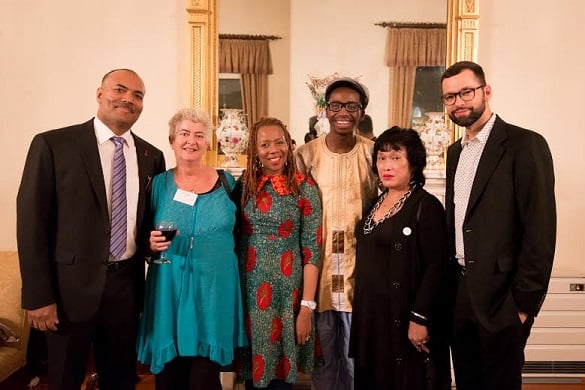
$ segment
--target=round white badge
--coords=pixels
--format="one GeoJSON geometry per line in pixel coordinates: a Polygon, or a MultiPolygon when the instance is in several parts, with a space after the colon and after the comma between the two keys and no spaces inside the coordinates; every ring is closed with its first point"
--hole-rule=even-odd
{"type": "Polygon", "coordinates": [[[402,231],[403,235],[408,236],[410,236],[412,233],[412,229],[409,227],[404,227],[402,231]]]}

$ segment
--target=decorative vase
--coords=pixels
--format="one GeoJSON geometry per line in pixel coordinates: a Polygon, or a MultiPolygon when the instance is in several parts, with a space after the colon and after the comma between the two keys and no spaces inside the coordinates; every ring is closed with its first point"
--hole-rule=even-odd
{"type": "Polygon", "coordinates": [[[325,109],[321,109],[318,115],[318,119],[316,124],[314,126],[317,132],[317,136],[320,137],[328,134],[330,130],[329,120],[327,118],[325,109]]]}
{"type": "Polygon", "coordinates": [[[246,150],[248,142],[248,133],[244,118],[243,110],[239,109],[220,109],[222,118],[216,131],[216,135],[221,149],[225,156],[225,160],[222,166],[225,167],[238,167],[237,154],[242,153],[246,150]]]}
{"type": "Polygon", "coordinates": [[[427,155],[427,165],[426,170],[433,171],[441,171],[445,169],[445,154],[450,142],[450,133],[445,124],[445,112],[426,112],[422,126],[418,127],[417,129],[423,142],[424,143],[427,155]]]}

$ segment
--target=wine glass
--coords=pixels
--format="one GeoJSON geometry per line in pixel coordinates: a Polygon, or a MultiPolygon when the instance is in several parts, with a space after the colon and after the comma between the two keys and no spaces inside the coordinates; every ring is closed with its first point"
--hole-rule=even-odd
{"type": "MultiPolygon", "coordinates": [[[[165,238],[166,241],[172,241],[175,236],[177,232],[177,228],[172,221],[160,221],[156,226],[156,230],[160,231],[165,238]]],[[[161,251],[159,258],[154,260],[153,263],[158,264],[167,264],[171,262],[166,258],[165,251],[161,251]]]]}

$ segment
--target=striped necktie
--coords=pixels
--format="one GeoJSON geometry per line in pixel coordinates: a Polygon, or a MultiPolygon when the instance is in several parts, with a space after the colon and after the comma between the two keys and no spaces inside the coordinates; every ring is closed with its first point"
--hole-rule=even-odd
{"type": "Polygon", "coordinates": [[[115,260],[120,260],[127,247],[127,210],[126,187],[126,167],[123,149],[125,140],[121,137],[112,137],[111,139],[115,145],[112,174],[111,211],[111,222],[110,253],[115,260]]]}

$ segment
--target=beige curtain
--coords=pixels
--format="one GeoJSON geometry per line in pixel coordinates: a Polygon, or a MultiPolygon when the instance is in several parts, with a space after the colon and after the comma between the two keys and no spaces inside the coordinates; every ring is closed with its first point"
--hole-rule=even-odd
{"type": "Polygon", "coordinates": [[[390,86],[389,91],[389,126],[396,125],[407,128],[411,126],[412,112],[412,105],[416,72],[416,68],[420,66],[444,66],[446,59],[446,28],[396,28],[392,27],[388,29],[386,45],[386,65],[390,68],[389,73],[390,86]]]}
{"type": "Polygon", "coordinates": [[[268,111],[268,75],[273,73],[272,65],[269,46],[269,40],[265,39],[219,39],[219,73],[237,73],[241,74],[243,99],[244,110],[247,116],[248,127],[250,126],[260,118],[267,115],[268,111]]]}

